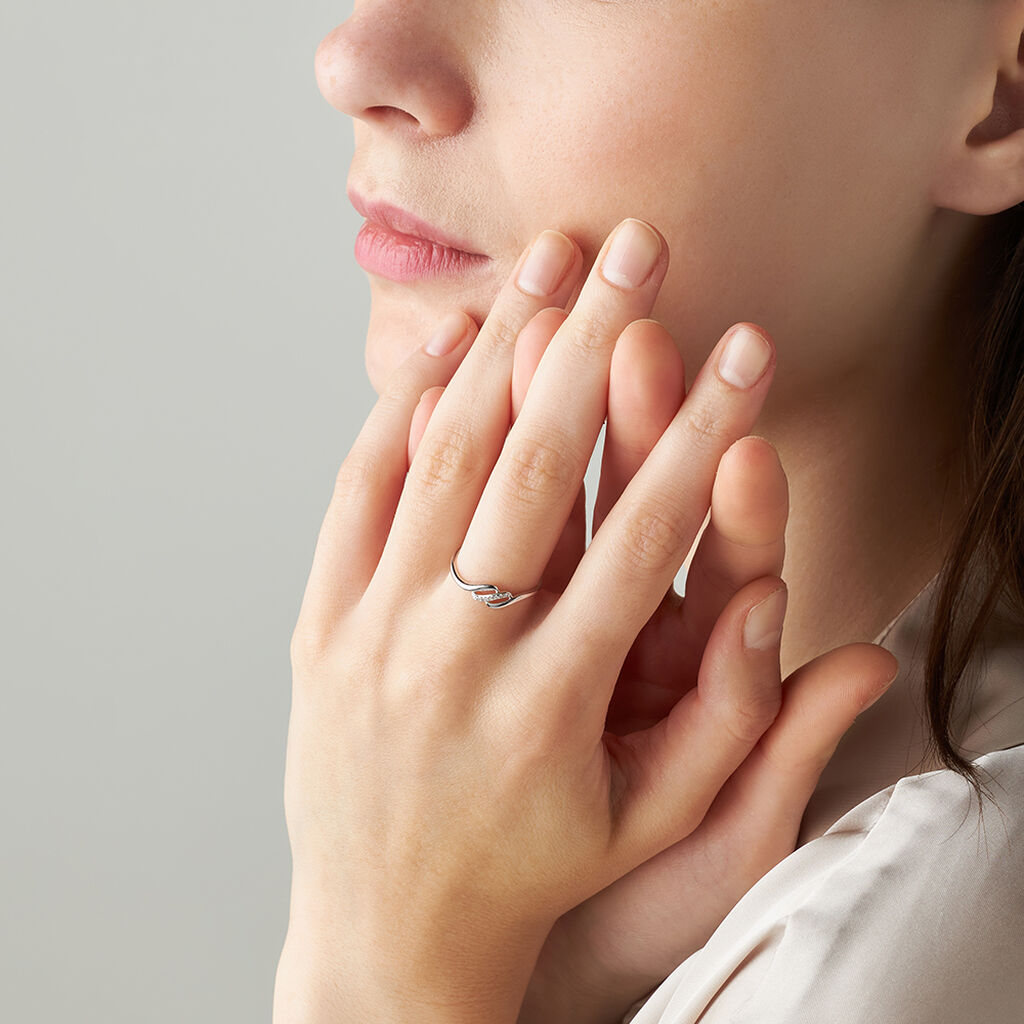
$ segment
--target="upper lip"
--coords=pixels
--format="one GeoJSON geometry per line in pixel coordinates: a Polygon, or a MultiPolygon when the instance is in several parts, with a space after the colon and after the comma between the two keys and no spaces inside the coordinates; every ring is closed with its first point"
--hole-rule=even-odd
{"type": "Polygon", "coordinates": [[[385,201],[366,198],[354,189],[348,188],[347,194],[352,205],[363,217],[381,224],[399,233],[424,239],[458,251],[474,255],[484,255],[474,251],[468,242],[436,227],[405,210],[385,201]]]}

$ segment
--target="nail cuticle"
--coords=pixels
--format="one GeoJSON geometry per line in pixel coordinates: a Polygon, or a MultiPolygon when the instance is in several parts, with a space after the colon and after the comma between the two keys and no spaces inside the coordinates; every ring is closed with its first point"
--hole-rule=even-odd
{"type": "Polygon", "coordinates": [[[650,278],[660,259],[663,246],[660,238],[647,223],[631,217],[619,225],[601,264],[600,272],[603,279],[614,286],[629,290],[635,290],[643,286],[650,278]]]}

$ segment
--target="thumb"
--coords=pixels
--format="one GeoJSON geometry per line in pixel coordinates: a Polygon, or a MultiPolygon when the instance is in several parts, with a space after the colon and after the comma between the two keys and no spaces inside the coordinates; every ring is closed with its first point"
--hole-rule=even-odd
{"type": "Polygon", "coordinates": [[[899,665],[893,654],[873,643],[853,643],[823,654],[780,681],[780,646],[786,587],[778,577],[766,577],[741,589],[728,603],[713,630],[703,657],[697,687],[682,696],[666,717],[652,727],[617,739],[615,746],[630,799],[620,802],[620,834],[641,862],[692,832],[708,816],[740,812],[772,829],[799,820],[820,775],[839,742],[861,710],[877,699],[897,676],[899,665]]]}
{"type": "Polygon", "coordinates": [[[807,804],[838,745],[859,714],[878,700],[898,677],[901,665],[888,650],[872,643],[853,643],[824,653],[790,674],[783,687],[783,699],[779,714],[731,781],[733,811],[745,808],[765,823],[788,821],[795,836],[807,804]]]}

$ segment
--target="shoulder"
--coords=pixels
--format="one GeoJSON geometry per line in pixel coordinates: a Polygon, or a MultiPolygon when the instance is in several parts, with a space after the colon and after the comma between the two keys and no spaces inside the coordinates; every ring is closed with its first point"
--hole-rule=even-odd
{"type": "Polygon", "coordinates": [[[990,1024],[1019,1022],[1024,999],[1024,955],[1019,938],[1024,930],[1024,745],[988,754],[976,760],[989,794],[980,800],[963,777],[945,769],[903,779],[845,815],[821,839],[848,834],[853,840],[789,912],[770,967],[749,1004],[750,1020],[763,1024],[837,1018],[852,1024],[895,1021],[905,1024],[944,1024],[979,1018],[990,1024]]]}
{"type": "Polygon", "coordinates": [[[636,1024],[796,1024],[834,1020],[849,1024],[950,1024],[979,1019],[989,1024],[1019,1024],[1024,1000],[1024,798],[1024,745],[987,754],[976,760],[988,793],[981,802],[966,779],[947,769],[904,778],[851,809],[826,832],[781,861],[742,898],[703,947],[677,968],[636,1014],[636,1024]]]}
{"type": "Polygon", "coordinates": [[[927,862],[1000,849],[1002,859],[1021,857],[1020,838],[1024,823],[1024,744],[985,754],[975,760],[985,792],[980,801],[972,786],[961,776],[947,768],[906,777],[844,815],[826,834],[841,831],[853,824],[861,824],[864,832],[864,854],[904,848],[912,848],[927,862]],[[864,827],[865,809],[870,809],[870,822],[864,827]]]}
{"type": "MultiPolygon", "coordinates": [[[[913,871],[915,878],[932,869],[947,875],[952,890],[943,894],[950,897],[955,891],[970,892],[981,887],[990,872],[1004,872],[1024,867],[1024,744],[984,755],[976,760],[984,792],[980,798],[968,781],[954,771],[943,769],[904,778],[879,795],[877,816],[865,833],[858,858],[890,867],[900,873],[913,871]],[[960,873],[952,871],[958,866],[971,868],[960,873]]],[[[833,826],[837,831],[854,815],[856,808],[833,826]]]]}

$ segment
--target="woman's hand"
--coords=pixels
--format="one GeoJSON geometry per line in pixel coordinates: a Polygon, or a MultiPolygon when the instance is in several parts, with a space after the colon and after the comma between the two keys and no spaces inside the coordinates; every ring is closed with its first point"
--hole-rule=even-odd
{"type": "MultiPolygon", "coordinates": [[[[831,651],[791,674],[784,684],[782,711],[740,768],[730,777],[697,830],[559,918],[541,950],[519,1022],[617,1022],[632,1003],[649,991],[706,941],[743,893],[795,848],[803,811],[823,769],[857,714],[885,691],[877,688],[889,665],[882,658],[875,673],[863,661],[865,644],[853,644],[831,651]]],[[[652,726],[692,687],[709,632],[732,596],[753,580],[782,573],[789,500],[786,477],[774,448],[761,438],[747,437],[736,441],[721,459],[712,490],[711,515],[687,574],[686,602],[671,587],[631,647],[615,687],[605,725],[617,735],[652,726]]],[[[659,323],[638,320],[618,340],[611,361],[606,433],[594,519],[595,532],[675,415],[685,396],[685,372],[677,345],[659,323]]],[[[513,417],[519,412],[540,359],[567,313],[549,308],[534,318],[518,338],[513,376],[513,417]]],[[[544,577],[546,587],[563,590],[585,550],[585,496],[582,489],[544,577]]],[[[443,388],[428,391],[413,418],[409,447],[411,459],[443,388]]]]}
{"type": "MultiPolygon", "coordinates": [[[[784,587],[775,574],[754,580],[731,595],[709,631],[692,686],[651,726],[618,737],[606,728],[610,702],[630,648],[666,594],[707,513],[719,460],[756,420],[774,369],[772,346],[742,326],[721,339],[673,419],[627,484],[566,585],[501,609],[484,607],[447,578],[455,550],[461,576],[520,593],[541,580],[568,520],[606,410],[612,351],[629,326],[649,313],[668,264],[665,241],[636,222],[626,222],[604,245],[595,267],[573,309],[550,342],[510,431],[514,341],[543,307],[566,305],[580,271],[580,250],[555,233],[545,233],[529,253],[567,256],[564,272],[525,257],[498,297],[465,359],[417,352],[398,369],[343,464],[320,534],[292,643],[294,679],[285,782],[285,806],[293,857],[291,916],[274,996],[276,1020],[514,1020],[538,955],[556,919],[692,833],[778,713],[781,697],[775,621],[760,619],[753,646],[743,646],[744,622],[750,609],[784,587]],[[406,446],[419,396],[450,377],[409,465],[406,446]],[[624,254],[617,242],[635,231],[637,243],[624,254]]],[[[893,659],[870,645],[863,645],[857,673],[877,688],[893,659]]]]}
{"type": "MultiPolygon", "coordinates": [[[[863,663],[865,644],[850,644],[817,658],[784,681],[782,710],[741,767],[730,777],[698,829],[558,919],[540,954],[519,1019],[521,1024],[614,1022],[707,940],[744,892],[795,848],[804,808],[836,746],[858,713],[880,696],[880,676],[863,663]]],[[[670,589],[631,647],[615,687],[605,725],[618,736],[656,724],[694,683],[710,630],[733,595],[753,580],[782,573],[789,502],[787,479],[774,448],[761,438],[747,437],[734,442],[721,459],[712,490],[711,515],[687,574],[686,601],[670,589]]],[[[595,532],[675,416],[685,396],[685,373],[678,347],[663,326],[651,320],[635,322],[618,340],[611,363],[606,434],[594,518],[595,532]]],[[[521,408],[540,358],[567,314],[551,308],[536,316],[518,338],[513,376],[513,417],[521,408]]],[[[557,591],[565,587],[585,549],[585,496],[582,490],[545,575],[545,586],[557,591]]],[[[443,387],[426,394],[413,420],[408,449],[412,457],[443,387]]]]}

